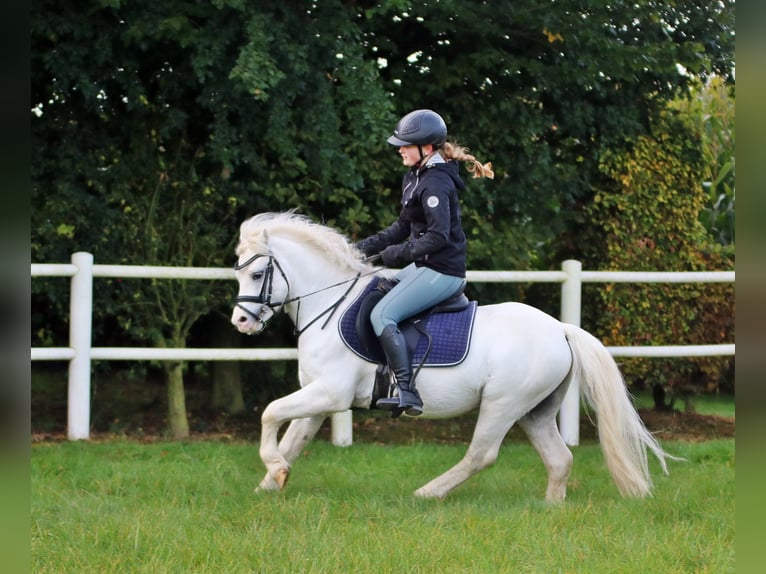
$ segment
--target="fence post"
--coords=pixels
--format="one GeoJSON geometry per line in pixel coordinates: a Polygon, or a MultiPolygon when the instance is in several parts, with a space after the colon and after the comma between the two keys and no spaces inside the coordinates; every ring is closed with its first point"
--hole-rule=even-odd
{"type": "Polygon", "coordinates": [[[351,446],[353,435],[352,412],[350,409],[345,411],[333,413],[331,419],[331,443],[335,446],[351,446]]]}
{"type": "MultiPolygon", "coordinates": [[[[575,325],[580,327],[581,313],[582,263],[578,260],[565,260],[562,264],[562,269],[568,276],[562,284],[561,293],[561,321],[575,325]]],[[[562,403],[559,415],[559,424],[560,432],[566,444],[573,446],[579,445],[579,431],[580,403],[579,380],[573,378],[562,403]]]]}
{"type": "Polygon", "coordinates": [[[69,364],[68,387],[68,436],[70,440],[88,439],[90,423],[90,399],[92,327],[93,275],[93,255],[86,252],[77,252],[72,255],[71,262],[78,268],[71,281],[70,306],[70,330],[69,335],[70,345],[74,350],[74,355],[69,364]]]}

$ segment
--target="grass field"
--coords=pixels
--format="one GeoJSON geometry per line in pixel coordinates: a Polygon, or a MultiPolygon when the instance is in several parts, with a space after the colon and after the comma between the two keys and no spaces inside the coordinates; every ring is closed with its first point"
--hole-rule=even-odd
{"type": "Polygon", "coordinates": [[[651,499],[623,500],[612,483],[596,443],[573,447],[575,461],[567,501],[558,507],[544,503],[545,472],[538,456],[528,444],[506,445],[496,465],[473,478],[442,501],[415,500],[411,492],[462,458],[465,446],[422,444],[391,446],[359,443],[345,449],[315,440],[296,463],[285,492],[256,494],[252,491],[264,473],[254,444],[217,442],[175,442],[144,444],[128,441],[43,443],[33,445],[31,463],[32,571],[38,573],[343,573],[348,572],[469,573],[734,573],[734,439],[697,443],[665,442],[665,449],[688,460],[671,464],[668,478],[652,465],[656,489],[651,499]]]}

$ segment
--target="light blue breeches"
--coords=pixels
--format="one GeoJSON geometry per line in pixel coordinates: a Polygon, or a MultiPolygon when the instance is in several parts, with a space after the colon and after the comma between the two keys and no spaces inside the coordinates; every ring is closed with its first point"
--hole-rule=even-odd
{"type": "Polygon", "coordinates": [[[461,290],[465,284],[465,279],[443,274],[426,267],[418,267],[413,262],[393,276],[399,281],[377,304],[371,312],[370,319],[375,332],[378,337],[387,325],[393,325],[447,299],[461,290]]]}

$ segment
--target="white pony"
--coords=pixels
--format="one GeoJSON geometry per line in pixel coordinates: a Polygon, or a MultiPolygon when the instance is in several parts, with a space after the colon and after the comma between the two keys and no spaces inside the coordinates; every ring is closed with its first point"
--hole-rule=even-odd
{"type": "MultiPolygon", "coordinates": [[[[571,379],[577,377],[584,396],[597,416],[599,438],[609,471],[622,496],[646,496],[652,489],[646,450],[652,450],[667,475],[666,458],[676,459],[664,451],[645,427],[636,412],[614,359],[598,340],[577,326],[566,324],[530,306],[515,302],[477,307],[470,349],[463,361],[454,367],[421,368],[416,383],[424,404],[423,418],[450,418],[478,408],[478,417],[472,439],[463,460],[416,491],[415,496],[441,499],[467,479],[495,462],[503,439],[516,422],[522,428],[541,457],[548,474],[546,500],[556,502],[564,500],[573,457],[558,431],[556,416],[571,379]]],[[[377,365],[355,354],[340,337],[338,323],[343,311],[358,297],[371,275],[386,272],[367,263],[342,233],[290,212],[260,214],[242,222],[235,269],[240,292],[230,321],[243,333],[258,334],[277,311],[284,309],[296,327],[300,389],[269,404],[263,413],[259,455],[268,471],[258,490],[279,490],[285,486],[293,463],[328,415],[355,407],[370,408],[377,365]],[[278,429],[289,421],[289,427],[279,442],[278,429]]]]}

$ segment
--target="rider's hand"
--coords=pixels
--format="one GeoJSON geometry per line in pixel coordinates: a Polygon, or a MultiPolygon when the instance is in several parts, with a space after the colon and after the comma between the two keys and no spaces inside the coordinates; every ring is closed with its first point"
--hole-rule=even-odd
{"type": "Polygon", "coordinates": [[[357,250],[361,251],[367,258],[377,253],[377,251],[369,238],[355,242],[354,246],[357,250]]]}
{"type": "Polygon", "coordinates": [[[381,254],[382,260],[384,264],[388,267],[392,267],[400,265],[402,262],[402,245],[392,245],[385,248],[381,254]]]}

